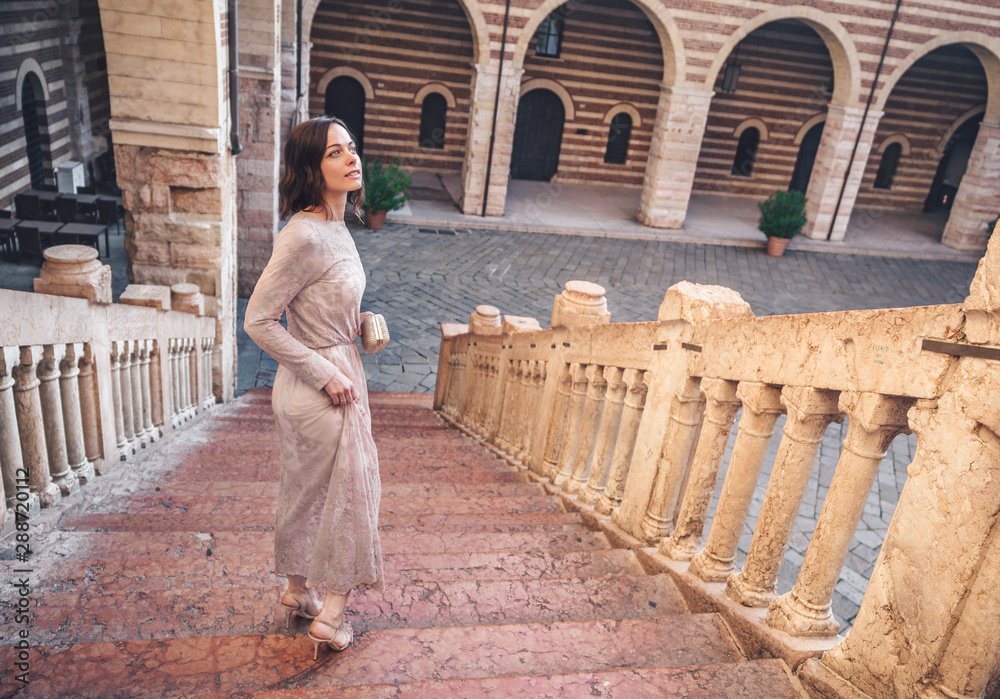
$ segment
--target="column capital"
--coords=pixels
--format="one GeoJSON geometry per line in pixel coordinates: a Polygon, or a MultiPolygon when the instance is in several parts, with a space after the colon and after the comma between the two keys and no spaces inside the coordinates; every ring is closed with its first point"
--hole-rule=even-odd
{"type": "Polygon", "coordinates": [[[502,323],[499,309],[493,306],[487,305],[479,305],[471,315],[468,324],[470,332],[481,335],[498,335],[502,334],[502,323]]]}

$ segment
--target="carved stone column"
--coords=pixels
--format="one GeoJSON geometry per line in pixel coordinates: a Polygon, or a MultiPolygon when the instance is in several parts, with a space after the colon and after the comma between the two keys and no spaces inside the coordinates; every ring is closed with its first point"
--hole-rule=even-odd
{"type": "Polygon", "coordinates": [[[1000,150],[1000,124],[984,121],[980,123],[978,134],[968,160],[967,168],[961,180],[941,242],[956,249],[981,250],[986,246],[986,224],[997,216],[997,202],[1000,197],[1000,164],[996,155],[1000,150]]]}
{"type": "Polygon", "coordinates": [[[113,408],[116,438],[116,446],[121,460],[125,459],[130,452],[128,441],[125,435],[123,409],[121,383],[120,379],[121,375],[119,358],[121,353],[119,342],[113,342],[110,360],[113,408]]]}
{"type": "Polygon", "coordinates": [[[518,427],[518,435],[517,442],[520,446],[516,457],[526,466],[532,459],[531,448],[532,424],[536,416],[537,405],[545,378],[545,363],[541,361],[530,361],[524,376],[526,382],[525,391],[525,404],[518,427]]]}
{"type": "Polygon", "coordinates": [[[714,379],[704,379],[701,384],[707,401],[701,430],[696,447],[676,525],[670,537],[661,542],[660,552],[673,560],[689,560],[699,548],[709,504],[716,485],[718,473],[740,404],[736,382],[714,379]]]}
{"type": "Polygon", "coordinates": [[[689,377],[674,396],[668,417],[667,431],[651,494],[641,527],[641,538],[647,541],[653,541],[669,535],[672,531],[675,509],[691,454],[691,449],[700,425],[698,417],[702,404],[699,378],[689,377]]]}
{"type": "Polygon", "coordinates": [[[569,478],[563,482],[563,490],[568,493],[576,493],[587,481],[600,424],[607,384],[603,374],[604,367],[589,364],[585,372],[587,379],[587,387],[585,405],[579,429],[579,435],[569,478]]]}
{"type": "Polygon", "coordinates": [[[573,382],[572,367],[568,364],[564,364],[560,367],[556,394],[551,415],[544,417],[548,422],[543,453],[541,461],[542,469],[540,475],[549,477],[556,472],[561,449],[563,431],[569,406],[573,382]]]}
{"type": "Polygon", "coordinates": [[[204,387],[205,385],[203,408],[208,409],[214,406],[216,402],[214,394],[212,390],[212,371],[214,348],[214,338],[206,338],[205,341],[203,355],[203,367],[204,387]]]}
{"type": "Polygon", "coordinates": [[[169,339],[169,355],[171,398],[171,425],[176,428],[183,422],[181,416],[182,404],[180,374],[179,353],[179,340],[175,338],[169,339]]]}
{"type": "MultiPolygon", "coordinates": [[[[20,429],[17,422],[14,393],[11,389],[14,385],[14,379],[9,375],[3,347],[0,347],[0,424],[7,425],[8,429],[0,430],[0,468],[5,499],[9,503],[13,502],[18,491],[16,470],[22,466],[22,455],[19,435],[20,429]]],[[[31,502],[26,503],[30,513],[38,506],[37,496],[29,491],[31,502]]]]}
{"type": "Polygon", "coordinates": [[[21,466],[28,474],[17,474],[17,478],[26,477],[31,492],[37,494],[41,507],[48,507],[58,502],[61,498],[60,489],[52,480],[49,468],[41,403],[38,390],[40,382],[36,375],[33,350],[29,347],[23,345],[20,349],[20,362],[12,371],[14,383],[13,394],[22,459],[21,466]]]}
{"type": "Polygon", "coordinates": [[[162,436],[162,426],[164,422],[164,411],[165,403],[162,389],[163,385],[164,358],[162,356],[159,341],[154,339],[151,343],[149,358],[149,375],[150,385],[151,419],[156,437],[162,436]]]}
{"type": "Polygon", "coordinates": [[[143,397],[142,398],[140,359],[139,342],[133,340],[130,344],[130,386],[131,390],[133,430],[136,436],[136,440],[141,448],[145,448],[149,442],[144,426],[142,411],[143,397]]]}
{"type": "Polygon", "coordinates": [[[507,453],[513,453],[511,441],[512,425],[514,421],[518,403],[517,388],[519,384],[520,363],[516,360],[507,360],[501,372],[503,376],[502,391],[499,413],[497,417],[499,423],[495,434],[494,443],[503,451],[507,453]]]}
{"type": "Polygon", "coordinates": [[[60,391],[66,441],[66,449],[69,465],[82,485],[94,480],[95,476],[94,466],[87,458],[84,438],[79,383],[78,378],[80,374],[74,343],[68,343],[66,347],[65,355],[60,364],[60,391]]]}
{"type": "Polygon", "coordinates": [[[63,407],[59,383],[60,374],[53,345],[45,345],[43,349],[43,357],[38,366],[37,373],[40,384],[38,389],[42,410],[46,446],[50,472],[53,481],[59,488],[63,497],[69,496],[79,490],[79,482],[68,461],[63,407]]]}
{"type": "Polygon", "coordinates": [[[130,451],[134,454],[138,447],[138,442],[134,428],[134,419],[132,398],[131,373],[131,363],[130,343],[126,341],[119,344],[120,353],[118,358],[119,366],[119,377],[121,396],[122,415],[124,435],[130,451]]]}
{"type": "Polygon", "coordinates": [[[839,623],[834,620],[830,608],[833,592],[880,464],[892,439],[902,432],[909,432],[905,414],[915,401],[869,393],[852,393],[841,394],[839,409],[849,415],[848,430],[838,464],[796,582],[791,591],[777,598],[770,604],[766,620],[767,625],[795,636],[833,636],[839,629],[839,623]]]}
{"type": "Polygon", "coordinates": [[[704,548],[692,558],[689,572],[706,581],[723,583],[735,569],[734,562],[739,542],[776,420],[783,410],[780,400],[780,389],[756,382],[740,382],[736,393],[742,404],[742,417],[713,521],[704,548]]]}
{"type": "Polygon", "coordinates": [[[647,390],[646,373],[635,369],[626,369],[622,377],[627,389],[624,399],[624,405],[607,481],[602,494],[595,504],[595,511],[609,516],[621,501],[642,415],[647,390]]]}
{"type": "Polygon", "coordinates": [[[185,382],[188,419],[192,419],[197,413],[200,408],[197,393],[197,366],[196,339],[187,337],[186,342],[185,382]]]}
{"type": "Polygon", "coordinates": [[[592,504],[601,496],[605,487],[622,415],[624,398],[627,386],[623,380],[623,369],[608,366],[604,369],[603,376],[607,385],[602,416],[589,477],[585,487],[580,491],[578,498],[582,503],[592,504]]]}
{"type": "MultiPolygon", "coordinates": [[[[844,182],[854,143],[861,127],[863,109],[858,107],[846,107],[830,104],[828,108],[807,191],[806,216],[808,221],[801,233],[810,238],[825,240],[831,229],[835,210],[839,200],[842,207],[853,202],[848,188],[844,188],[844,182]],[[848,201],[841,201],[842,188],[848,201]]],[[[863,152],[867,149],[866,138],[872,139],[881,113],[870,114],[871,119],[858,149],[863,152]]],[[[865,158],[852,169],[855,174],[851,179],[859,182],[864,169],[865,158]]],[[[849,208],[845,208],[839,213],[849,215],[849,208]]]]}
{"type": "Polygon", "coordinates": [[[79,371],[78,381],[85,452],[86,459],[95,466],[95,471],[100,474],[102,453],[99,426],[99,407],[97,395],[95,364],[92,347],[88,342],[83,348],[83,354],[79,361],[79,371]]]}
{"type": "Polygon", "coordinates": [[[745,606],[764,607],[776,596],[775,585],[780,567],[823,435],[831,422],[840,420],[837,392],[801,387],[785,387],[781,393],[781,401],[787,413],[782,439],[777,453],[745,564],[739,573],[728,578],[725,595],[745,606]]]}
{"type": "Polygon", "coordinates": [[[461,385],[464,378],[464,364],[465,354],[456,354],[451,355],[449,362],[448,382],[447,391],[442,406],[445,414],[453,418],[457,417],[457,403],[460,398],[461,392],[461,385]]]}
{"type": "Polygon", "coordinates": [[[452,352],[454,343],[452,339],[468,331],[468,326],[463,324],[449,323],[442,323],[441,328],[441,340],[435,386],[434,409],[439,410],[446,409],[446,403],[451,400],[451,393],[455,378],[453,371],[454,365],[452,352]]]}
{"type": "Polygon", "coordinates": [[[159,436],[152,422],[152,401],[151,390],[149,346],[152,341],[141,341],[139,349],[139,375],[142,427],[145,438],[150,442],[155,441],[159,436]]]}
{"type": "Polygon", "coordinates": [[[550,477],[553,484],[559,486],[569,478],[572,472],[573,462],[577,449],[586,401],[588,385],[588,379],[586,367],[578,362],[571,365],[572,386],[565,428],[560,446],[559,460],[558,467],[550,477]]]}

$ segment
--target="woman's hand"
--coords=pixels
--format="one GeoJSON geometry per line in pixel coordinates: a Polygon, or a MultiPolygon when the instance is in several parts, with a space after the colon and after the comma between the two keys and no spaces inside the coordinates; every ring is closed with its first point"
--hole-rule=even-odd
{"type": "Polygon", "coordinates": [[[358,392],[351,381],[342,373],[337,373],[326,385],[324,389],[331,398],[335,406],[345,405],[359,399],[360,397],[358,392]]]}
{"type": "Polygon", "coordinates": [[[360,314],[360,319],[358,327],[358,336],[360,337],[362,333],[361,328],[365,320],[369,316],[374,315],[374,313],[369,311],[365,311],[360,314]]]}

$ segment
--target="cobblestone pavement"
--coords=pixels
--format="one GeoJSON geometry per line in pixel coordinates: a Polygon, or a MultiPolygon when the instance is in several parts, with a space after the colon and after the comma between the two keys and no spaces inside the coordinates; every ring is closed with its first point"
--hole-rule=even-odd
{"type": "MultiPolygon", "coordinates": [[[[789,252],[782,258],[769,258],[759,249],[632,240],[443,229],[426,229],[391,223],[378,232],[355,230],[355,240],[369,277],[363,308],[385,314],[393,341],[383,353],[363,356],[370,390],[433,392],[441,322],[465,322],[477,304],[487,303],[504,313],[535,317],[546,327],[554,298],[568,280],[579,279],[604,285],[613,322],[654,320],[665,290],[680,280],[725,286],[738,290],[758,316],[764,315],[894,307],[962,302],[976,269],[975,263],[799,252],[789,252]]],[[[835,593],[834,614],[843,625],[853,622],[915,451],[915,437],[902,435],[895,440],[881,466],[835,593]]],[[[836,466],[847,424],[832,424],[825,436],[779,578],[778,592],[786,592],[794,582],[836,466]]],[[[243,333],[240,319],[240,391],[253,386],[270,386],[277,364],[261,353],[243,333]]],[[[737,565],[743,564],[780,436],[783,418],[776,428],[741,543],[737,565]]]]}

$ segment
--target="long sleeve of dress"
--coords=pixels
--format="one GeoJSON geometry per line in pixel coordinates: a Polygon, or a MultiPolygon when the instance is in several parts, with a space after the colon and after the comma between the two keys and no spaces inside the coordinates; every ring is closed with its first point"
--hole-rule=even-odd
{"type": "Polygon", "coordinates": [[[339,371],[331,362],[295,338],[279,322],[282,314],[301,290],[318,279],[326,270],[327,262],[308,235],[309,227],[303,224],[290,224],[280,234],[275,244],[271,258],[260,278],[248,302],[244,327],[251,339],[281,365],[292,371],[302,380],[317,390],[322,390],[339,371]]]}

